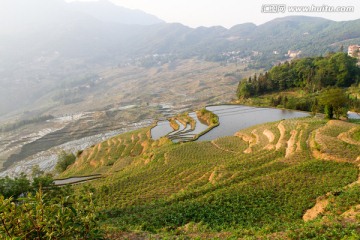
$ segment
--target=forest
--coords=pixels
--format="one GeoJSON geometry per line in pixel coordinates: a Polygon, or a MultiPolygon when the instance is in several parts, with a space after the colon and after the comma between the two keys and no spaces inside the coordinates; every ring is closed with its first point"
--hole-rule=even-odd
{"type": "Polygon", "coordinates": [[[349,95],[346,91],[347,87],[358,86],[360,81],[360,69],[357,64],[357,59],[349,56],[345,53],[339,52],[337,53],[331,53],[326,56],[311,57],[296,59],[290,62],[287,61],[271,68],[269,71],[251,76],[240,81],[237,90],[237,97],[241,100],[245,100],[249,98],[263,96],[261,95],[293,91],[302,92],[301,98],[278,94],[276,97],[272,96],[268,105],[277,106],[293,109],[316,112],[324,112],[329,111],[328,117],[331,119],[334,113],[338,118],[346,109],[359,109],[359,101],[356,96],[349,95]]]}

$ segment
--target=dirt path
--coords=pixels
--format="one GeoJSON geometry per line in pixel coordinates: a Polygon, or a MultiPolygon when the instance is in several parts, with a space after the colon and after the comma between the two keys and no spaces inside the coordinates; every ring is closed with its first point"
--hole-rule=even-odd
{"type": "Polygon", "coordinates": [[[98,153],[102,148],[102,143],[98,143],[100,144],[97,144],[98,148],[98,153]]]}
{"type": "Polygon", "coordinates": [[[281,148],[284,141],[285,135],[286,130],[283,124],[282,123],[281,121],[278,125],[278,128],[280,133],[280,137],[276,145],[276,150],[279,150],[281,148]]]}
{"type": "MultiPolygon", "coordinates": [[[[208,178],[208,181],[213,184],[214,184],[220,180],[223,176],[224,170],[224,166],[222,165],[215,167],[208,178]]],[[[206,174],[202,177],[201,178],[205,177],[204,176],[208,176],[209,172],[206,174]]]]}
{"type": "Polygon", "coordinates": [[[248,148],[243,152],[247,154],[252,152],[252,147],[257,144],[258,144],[259,140],[259,136],[256,131],[257,130],[253,130],[251,133],[252,135],[247,134],[238,132],[238,133],[235,134],[235,136],[242,138],[243,141],[248,142],[248,148]]]}
{"type": "Polygon", "coordinates": [[[358,141],[356,141],[350,137],[354,132],[359,130],[359,128],[357,127],[355,127],[351,129],[347,132],[346,132],[339,134],[337,138],[345,142],[353,145],[357,145],[360,146],[360,142],[358,141]]]}
{"type": "Polygon", "coordinates": [[[353,207],[347,211],[340,215],[343,217],[347,219],[348,220],[355,221],[357,220],[357,216],[359,216],[360,210],[360,205],[357,205],[353,207]]]}
{"type": "Polygon", "coordinates": [[[291,131],[291,136],[287,142],[286,154],[285,156],[286,158],[293,154],[293,153],[295,149],[295,140],[297,133],[296,129],[291,131]]]}
{"type": "Polygon", "coordinates": [[[322,146],[320,136],[321,133],[320,132],[322,128],[316,129],[310,137],[309,142],[309,146],[313,157],[317,159],[325,160],[329,160],[337,162],[349,162],[348,160],[344,158],[336,157],[332,155],[325,153],[324,153],[319,150],[318,149],[317,145],[321,145],[324,149],[326,147],[322,146]]]}
{"type": "Polygon", "coordinates": [[[257,134],[257,130],[256,129],[252,131],[251,134],[254,135],[255,139],[254,143],[252,144],[255,145],[259,143],[259,135],[257,134]]]}
{"type": "Polygon", "coordinates": [[[269,131],[271,130],[265,129],[263,132],[263,134],[267,137],[269,142],[264,148],[264,149],[268,150],[272,150],[276,147],[274,146],[276,145],[272,144],[275,139],[275,137],[273,133],[274,132],[269,131]]]}
{"type": "Polygon", "coordinates": [[[298,140],[296,144],[296,152],[298,152],[302,150],[301,145],[301,141],[303,134],[303,130],[301,130],[299,134],[299,136],[298,140]]]}
{"type": "Polygon", "coordinates": [[[104,177],[100,174],[96,174],[96,175],[85,176],[81,177],[72,177],[64,179],[58,179],[54,180],[54,183],[56,186],[69,185],[75,184],[89,182],[87,181],[98,179],[104,177]]]}
{"type": "Polygon", "coordinates": [[[90,156],[89,154],[88,159],[92,159],[94,156],[95,152],[99,152],[100,148],[101,150],[100,144],[97,144],[91,151],[90,156]]]}
{"type": "Polygon", "coordinates": [[[217,148],[223,151],[229,152],[232,153],[240,153],[238,152],[226,149],[223,148],[216,144],[216,142],[215,141],[217,140],[212,140],[214,141],[211,141],[212,145],[213,145],[217,148]]]}
{"type": "Polygon", "coordinates": [[[303,216],[303,219],[305,222],[313,220],[320,214],[324,212],[325,209],[329,203],[328,199],[324,199],[324,197],[319,197],[318,199],[317,197],[316,204],[312,208],[307,210],[303,216]]]}
{"type": "Polygon", "coordinates": [[[131,137],[131,143],[134,143],[135,141],[135,137],[134,133],[131,137]]]}
{"type": "Polygon", "coordinates": [[[112,138],[111,140],[113,145],[116,146],[118,141],[117,140],[116,138],[112,138]]]}
{"type": "Polygon", "coordinates": [[[208,180],[210,183],[215,184],[216,183],[215,178],[217,174],[216,170],[217,171],[215,168],[214,170],[209,177],[208,180]]]}

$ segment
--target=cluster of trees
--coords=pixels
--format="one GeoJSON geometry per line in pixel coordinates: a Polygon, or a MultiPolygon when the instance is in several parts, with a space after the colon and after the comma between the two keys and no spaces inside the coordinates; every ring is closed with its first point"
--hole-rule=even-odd
{"type": "Polygon", "coordinates": [[[341,52],[330,54],[325,57],[304,58],[295,60],[290,63],[286,62],[270,69],[268,72],[241,80],[237,89],[237,95],[239,99],[244,99],[268,93],[285,91],[289,89],[301,89],[304,94],[300,97],[289,96],[281,94],[268,100],[270,105],[275,107],[279,106],[292,109],[316,112],[324,112],[327,118],[339,117],[346,114],[348,108],[355,109],[360,109],[360,101],[349,96],[343,88],[358,85],[360,81],[360,69],[357,65],[357,60],[341,52]]]}
{"type": "Polygon", "coordinates": [[[32,182],[25,173],[21,173],[19,177],[12,178],[8,177],[2,178],[0,180],[0,194],[6,198],[12,198],[16,199],[28,193],[35,193],[40,187],[45,188],[50,188],[54,186],[53,176],[49,174],[44,174],[44,172],[40,170],[38,166],[35,166],[33,169],[31,179],[32,177],[32,182]]]}
{"type": "Polygon", "coordinates": [[[271,92],[284,90],[297,87],[301,88],[309,93],[315,92],[330,86],[343,87],[348,87],[360,81],[360,70],[357,65],[357,59],[351,57],[344,53],[332,53],[325,57],[311,57],[299,59],[281,64],[272,68],[268,71],[240,81],[237,91],[237,96],[240,98],[246,98],[271,92]]]}
{"type": "Polygon", "coordinates": [[[270,98],[270,106],[274,107],[278,107],[280,106],[284,108],[306,111],[314,113],[322,112],[326,114],[326,118],[332,119],[334,117],[339,118],[342,116],[346,117],[349,108],[354,109],[360,109],[360,102],[356,99],[351,99],[344,89],[335,87],[333,88],[328,88],[323,90],[318,94],[307,95],[303,97],[293,97],[280,94],[276,97],[270,98]]]}

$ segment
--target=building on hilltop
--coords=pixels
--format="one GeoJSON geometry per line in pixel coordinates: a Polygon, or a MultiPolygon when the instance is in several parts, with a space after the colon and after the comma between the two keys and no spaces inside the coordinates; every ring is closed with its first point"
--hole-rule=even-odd
{"type": "Polygon", "coordinates": [[[348,48],[348,55],[352,57],[360,58],[360,53],[359,55],[360,49],[360,45],[350,45],[348,48]]]}
{"type": "Polygon", "coordinates": [[[296,51],[288,50],[288,53],[286,55],[291,58],[294,58],[299,56],[302,52],[300,51],[296,51]]]}

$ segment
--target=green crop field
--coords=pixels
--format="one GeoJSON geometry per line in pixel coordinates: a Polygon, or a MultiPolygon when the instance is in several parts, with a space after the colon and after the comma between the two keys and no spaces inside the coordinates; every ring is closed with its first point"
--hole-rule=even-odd
{"type": "Polygon", "coordinates": [[[111,238],[159,238],[176,236],[187,238],[236,238],[240,237],[280,239],[289,238],[309,238],[313,235],[334,238],[359,234],[353,223],[358,224],[359,209],[343,216],[344,220],[324,221],[324,216],[340,215],[360,204],[358,195],[359,191],[357,183],[359,172],[358,167],[360,156],[358,135],[359,125],[342,121],[326,121],[314,118],[303,118],[259,125],[239,132],[232,136],[220,138],[210,142],[173,143],[165,138],[155,141],[149,138],[149,129],[143,129],[118,136],[84,151],[74,164],[64,172],[63,176],[83,175],[101,173],[106,177],[75,187],[79,190],[85,185],[93,189],[97,204],[105,217],[101,224],[111,238]],[[317,212],[312,209],[320,197],[326,199],[328,204],[323,210],[317,212]],[[309,209],[311,217],[304,222],[305,214],[309,209]],[[324,229],[333,229],[332,233],[325,233],[324,229]],[[351,214],[355,221],[347,220],[351,214]],[[338,224],[342,224],[341,231],[338,224]]]}

